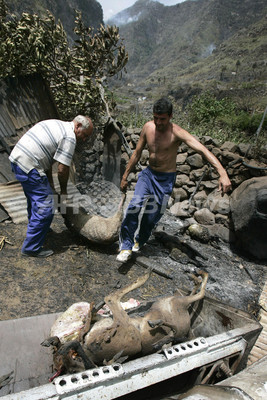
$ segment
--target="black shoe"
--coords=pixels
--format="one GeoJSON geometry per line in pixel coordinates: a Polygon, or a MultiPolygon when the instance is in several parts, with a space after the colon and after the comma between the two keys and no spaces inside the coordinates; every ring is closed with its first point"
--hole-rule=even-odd
{"type": "Polygon", "coordinates": [[[41,251],[33,252],[23,252],[22,250],[22,256],[28,257],[32,257],[45,258],[50,256],[54,254],[53,250],[39,250],[41,251]]]}

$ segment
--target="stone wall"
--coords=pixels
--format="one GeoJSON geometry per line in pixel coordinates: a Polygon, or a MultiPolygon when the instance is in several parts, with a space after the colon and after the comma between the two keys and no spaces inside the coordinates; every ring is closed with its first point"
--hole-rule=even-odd
{"type": "MultiPolygon", "coordinates": [[[[176,161],[177,167],[177,175],[174,189],[167,208],[173,215],[185,221],[190,225],[196,223],[208,228],[208,237],[217,236],[226,241],[231,241],[231,237],[235,238],[228,232],[231,231],[229,215],[230,211],[230,195],[226,194],[222,196],[218,189],[218,174],[202,157],[183,143],[178,150],[176,161]]],[[[249,145],[242,143],[238,145],[231,142],[220,143],[209,136],[198,139],[218,158],[226,170],[232,183],[232,190],[236,189],[242,182],[251,178],[266,175],[267,155],[262,154],[258,160],[254,159],[249,145]]],[[[99,130],[92,150],[86,150],[82,163],[82,175],[80,179],[86,185],[94,179],[99,179],[103,171],[102,165],[104,148],[103,136],[99,130]]],[[[129,190],[134,190],[139,171],[148,165],[148,150],[144,149],[140,160],[139,167],[129,175],[129,190]]],[[[140,134],[140,129],[128,129],[124,134],[130,148],[134,150],[140,134]]],[[[129,156],[122,145],[121,150],[121,168],[122,174],[129,159],[129,156]]]]}

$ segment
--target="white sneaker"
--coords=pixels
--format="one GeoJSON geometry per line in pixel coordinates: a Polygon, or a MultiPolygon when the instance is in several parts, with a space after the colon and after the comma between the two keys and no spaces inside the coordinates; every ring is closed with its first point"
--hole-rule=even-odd
{"type": "Polygon", "coordinates": [[[132,246],[132,251],[134,252],[138,252],[140,249],[139,243],[135,241],[134,244],[133,248],[132,246]]]}
{"type": "Polygon", "coordinates": [[[132,254],[132,250],[121,250],[117,257],[116,258],[117,261],[123,262],[123,263],[128,261],[131,258],[132,254]]]}

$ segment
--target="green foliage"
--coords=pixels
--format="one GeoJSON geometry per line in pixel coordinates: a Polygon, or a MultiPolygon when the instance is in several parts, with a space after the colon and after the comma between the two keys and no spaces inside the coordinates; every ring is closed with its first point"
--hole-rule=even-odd
{"type": "Polygon", "coordinates": [[[193,100],[188,109],[190,122],[194,124],[209,123],[214,124],[216,119],[223,116],[228,115],[232,116],[236,110],[236,106],[233,101],[227,98],[224,98],[220,100],[216,99],[215,95],[214,95],[209,92],[205,92],[200,95],[193,98],[193,100]]]}
{"type": "MultiPolygon", "coordinates": [[[[225,98],[218,100],[213,94],[206,92],[198,96],[195,96],[192,101],[187,110],[186,115],[190,131],[198,136],[202,136],[208,134],[222,141],[229,140],[236,142],[250,142],[255,134],[259,126],[263,116],[263,113],[256,113],[252,114],[239,108],[232,100],[225,98]]],[[[262,127],[263,131],[261,142],[264,142],[264,133],[266,133],[267,121],[265,120],[262,127]]]]}
{"type": "Polygon", "coordinates": [[[26,75],[37,72],[41,74],[49,84],[62,118],[70,119],[79,114],[87,114],[96,119],[105,108],[100,93],[100,87],[107,78],[113,76],[124,68],[128,60],[128,56],[120,37],[118,28],[114,26],[101,26],[95,33],[91,27],[87,27],[83,24],[81,13],[76,12],[75,29],[77,39],[73,48],[69,45],[66,33],[60,21],[56,23],[55,18],[49,11],[45,17],[40,17],[35,14],[23,13],[21,18],[8,14],[5,1],[0,0],[0,77],[26,75]]]}
{"type": "MultiPolygon", "coordinates": [[[[224,124],[228,126],[234,131],[245,132],[249,135],[251,135],[255,134],[260,124],[261,120],[263,116],[263,113],[251,115],[249,113],[242,110],[238,114],[233,116],[230,120],[226,117],[221,120],[224,124]]],[[[263,128],[264,130],[267,126],[267,122],[266,119],[263,123],[263,128]]]]}
{"type": "Polygon", "coordinates": [[[148,119],[141,113],[127,112],[122,112],[118,117],[120,121],[125,127],[132,128],[139,128],[141,129],[148,119]]]}

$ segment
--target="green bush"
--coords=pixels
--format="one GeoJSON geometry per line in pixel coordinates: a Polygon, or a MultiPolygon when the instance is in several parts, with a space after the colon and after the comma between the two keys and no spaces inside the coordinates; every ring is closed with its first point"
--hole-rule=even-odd
{"type": "Polygon", "coordinates": [[[78,114],[88,114],[95,119],[106,112],[103,87],[108,79],[123,70],[128,60],[128,55],[119,34],[119,29],[115,26],[100,26],[96,31],[91,27],[85,26],[80,12],[76,11],[75,27],[74,31],[77,37],[75,44],[71,46],[60,21],[56,21],[54,16],[49,12],[43,17],[33,14],[23,13],[21,17],[9,14],[4,0],[0,0],[0,78],[38,73],[42,75],[48,84],[54,97],[57,107],[62,118],[69,119],[78,114]]]}
{"type": "MultiPolygon", "coordinates": [[[[231,140],[236,142],[240,141],[250,141],[257,130],[263,117],[263,113],[250,114],[249,112],[242,110],[236,105],[234,101],[228,98],[217,99],[214,95],[208,92],[205,92],[198,96],[195,96],[186,111],[191,133],[201,136],[207,134],[216,138],[222,141],[231,140]]],[[[262,142],[266,141],[266,137],[264,140],[264,134],[266,131],[267,122],[265,118],[262,128],[262,142]]]]}
{"type": "Polygon", "coordinates": [[[214,124],[217,118],[227,115],[230,116],[234,115],[236,109],[236,105],[231,99],[225,98],[218,100],[214,95],[209,92],[205,92],[198,96],[195,96],[192,101],[188,108],[188,117],[191,124],[195,124],[208,123],[214,124]]]}

